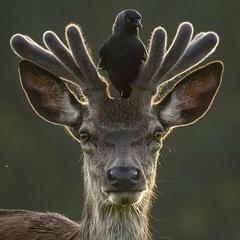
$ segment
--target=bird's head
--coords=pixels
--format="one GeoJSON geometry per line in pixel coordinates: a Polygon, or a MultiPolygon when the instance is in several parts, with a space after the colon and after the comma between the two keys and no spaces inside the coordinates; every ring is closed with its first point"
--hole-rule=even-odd
{"type": "Polygon", "coordinates": [[[143,27],[141,23],[141,15],[136,10],[130,9],[128,9],[123,11],[118,14],[113,25],[113,32],[116,33],[124,33],[138,34],[138,29],[143,27]]]}

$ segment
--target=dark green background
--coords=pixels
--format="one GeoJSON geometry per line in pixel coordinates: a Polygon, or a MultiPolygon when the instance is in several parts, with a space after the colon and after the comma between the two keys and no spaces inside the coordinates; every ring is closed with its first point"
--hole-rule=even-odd
{"type": "Polygon", "coordinates": [[[37,0],[0,0],[0,70],[1,76],[0,91],[0,208],[15,208],[39,211],[54,211],[64,214],[70,218],[76,220],[80,220],[83,202],[81,167],[80,157],[81,152],[78,144],[71,139],[62,128],[46,123],[35,114],[28,103],[19,83],[17,69],[19,59],[14,55],[9,46],[9,38],[17,32],[28,35],[41,44],[43,32],[50,29],[54,31],[63,39],[65,26],[73,21],[81,26],[90,45],[92,50],[94,61],[98,61],[98,48],[110,34],[113,21],[118,12],[127,8],[134,8],[142,14],[144,27],[141,31],[141,38],[147,44],[152,30],[159,25],[167,30],[170,44],[177,27],[183,21],[189,21],[193,23],[196,32],[213,30],[220,35],[220,45],[208,61],[218,59],[225,63],[225,70],[222,86],[208,114],[196,124],[188,127],[176,129],[165,142],[162,152],[159,166],[157,182],[158,186],[157,195],[151,214],[151,231],[156,239],[203,240],[240,240],[240,147],[239,143],[240,97],[239,61],[240,55],[240,31],[239,24],[240,0],[225,1],[221,0],[182,1],[172,0],[137,0],[127,1],[105,0],[98,1],[80,0],[37,0]]]}

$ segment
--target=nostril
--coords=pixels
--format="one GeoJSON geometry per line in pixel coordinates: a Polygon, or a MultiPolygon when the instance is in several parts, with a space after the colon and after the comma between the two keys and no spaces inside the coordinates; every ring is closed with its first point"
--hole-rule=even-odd
{"type": "Polygon", "coordinates": [[[139,169],[135,168],[125,168],[119,167],[117,168],[113,168],[108,170],[107,173],[107,179],[109,184],[115,187],[120,190],[130,190],[135,186],[141,183],[141,172],[139,169]]]}
{"type": "Polygon", "coordinates": [[[107,174],[107,178],[110,184],[112,185],[116,184],[116,183],[118,179],[118,177],[114,174],[114,170],[112,169],[108,171],[107,174]]]}
{"type": "Polygon", "coordinates": [[[137,182],[138,184],[141,178],[141,171],[138,169],[136,169],[136,171],[135,169],[131,179],[132,182],[137,184],[137,182]]]}

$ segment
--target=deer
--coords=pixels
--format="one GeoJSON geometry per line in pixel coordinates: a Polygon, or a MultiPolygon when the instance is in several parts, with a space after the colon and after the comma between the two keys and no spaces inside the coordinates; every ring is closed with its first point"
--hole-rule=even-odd
{"type": "Polygon", "coordinates": [[[44,213],[31,211],[12,209],[0,209],[0,240],[17,240],[27,239],[38,240],[101,240],[148,240],[152,239],[149,229],[149,213],[156,188],[156,175],[160,152],[164,140],[173,129],[178,127],[187,126],[194,123],[204,116],[211,106],[221,84],[224,66],[222,62],[217,60],[192,70],[215,50],[219,42],[219,36],[213,32],[201,32],[193,37],[193,25],[188,22],[183,22],[179,26],[170,47],[167,47],[167,31],[162,27],[155,28],[150,37],[147,60],[143,63],[139,75],[131,84],[132,92],[129,98],[119,99],[112,97],[107,79],[101,75],[94,62],[81,29],[78,25],[73,23],[67,26],[65,32],[67,44],[64,44],[54,32],[50,31],[45,32],[43,36],[45,47],[41,46],[28,36],[16,34],[11,38],[10,43],[13,50],[21,59],[19,65],[19,76],[22,87],[31,106],[37,115],[50,123],[63,126],[68,132],[79,144],[83,153],[84,198],[84,205],[81,222],[75,222],[62,215],[51,212],[44,213]]]}

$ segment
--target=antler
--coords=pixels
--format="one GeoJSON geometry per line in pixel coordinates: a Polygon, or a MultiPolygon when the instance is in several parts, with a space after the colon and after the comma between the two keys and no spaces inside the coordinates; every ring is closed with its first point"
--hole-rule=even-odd
{"type": "Polygon", "coordinates": [[[211,54],[215,49],[218,44],[219,40],[217,34],[213,32],[201,33],[197,35],[194,39],[192,39],[193,31],[193,27],[189,22],[185,22],[180,24],[175,37],[172,43],[167,52],[165,52],[165,47],[167,38],[167,34],[163,28],[156,28],[153,32],[150,44],[149,57],[144,66],[140,74],[138,79],[135,84],[140,88],[144,89],[149,92],[149,91],[153,94],[155,94],[159,85],[163,84],[166,80],[170,80],[178,75],[183,73],[190,69],[198,64],[211,54]]]}
{"type": "MultiPolygon", "coordinates": [[[[22,58],[29,60],[43,68],[58,76],[76,84],[81,87],[83,94],[89,99],[102,94],[107,96],[107,83],[99,74],[90,56],[80,29],[77,25],[71,24],[66,29],[66,37],[69,48],[64,45],[54,32],[48,31],[43,35],[44,42],[48,50],[40,46],[27,36],[19,34],[14,35],[11,40],[11,45],[16,54],[22,58]]],[[[163,28],[159,27],[154,30],[150,41],[149,56],[138,77],[134,84],[140,89],[152,96],[157,92],[158,87],[167,81],[185,72],[198,64],[211,54],[215,50],[219,40],[217,34],[213,32],[201,33],[192,39],[193,33],[193,27],[189,22],[185,22],[179,25],[175,38],[167,51],[166,50],[167,33],[163,28]]]]}
{"type": "Polygon", "coordinates": [[[66,37],[70,50],[62,43],[55,33],[48,31],[43,35],[45,45],[49,49],[47,50],[40,46],[27,36],[17,34],[12,37],[10,42],[12,47],[16,54],[20,56],[21,58],[29,60],[52,73],[66,80],[74,83],[81,87],[83,93],[89,100],[96,95],[107,95],[107,83],[98,73],[96,68],[90,56],[80,29],[77,25],[71,24],[66,29],[66,37]]]}

